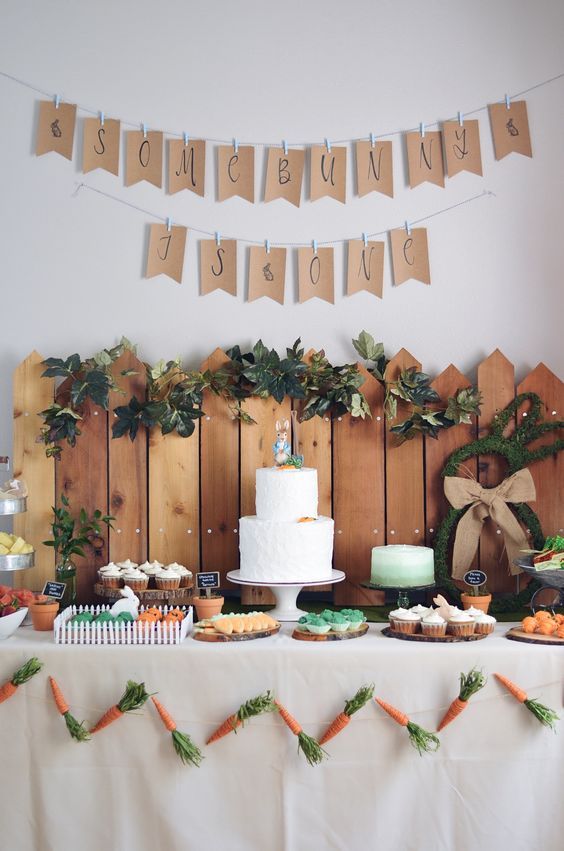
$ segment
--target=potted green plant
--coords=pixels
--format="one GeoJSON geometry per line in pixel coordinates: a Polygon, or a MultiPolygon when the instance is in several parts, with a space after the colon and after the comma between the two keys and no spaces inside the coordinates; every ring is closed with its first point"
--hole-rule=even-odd
{"type": "Polygon", "coordinates": [[[487,588],[485,583],[475,586],[469,586],[468,592],[461,592],[461,600],[464,610],[473,607],[481,610],[485,613],[487,613],[491,602],[492,596],[487,588]]]}
{"type": "Polygon", "coordinates": [[[52,539],[42,542],[45,546],[54,548],[56,560],[56,581],[66,583],[65,594],[60,604],[64,607],[74,604],[76,597],[76,566],[73,561],[73,556],[85,557],[87,547],[95,547],[104,541],[101,536],[103,524],[112,529],[111,521],[116,518],[104,514],[97,508],[90,517],[84,508],[80,509],[78,520],[74,519],[69,510],[70,503],[67,497],[62,493],[60,507],[52,506],[54,520],[51,522],[52,539]]]}
{"type": "Polygon", "coordinates": [[[59,609],[59,602],[52,597],[40,595],[39,598],[30,603],[29,608],[34,630],[39,631],[49,631],[53,628],[53,624],[59,609]]]}

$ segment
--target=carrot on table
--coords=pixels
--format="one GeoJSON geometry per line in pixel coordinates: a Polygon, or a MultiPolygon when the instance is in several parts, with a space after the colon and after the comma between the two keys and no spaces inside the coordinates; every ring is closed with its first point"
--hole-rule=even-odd
{"type": "Polygon", "coordinates": [[[469,698],[483,687],[486,683],[487,679],[481,671],[474,668],[467,674],[460,673],[460,689],[458,697],[453,700],[442,719],[436,731],[439,732],[456,718],[467,706],[469,698]]]}
{"type": "Polygon", "coordinates": [[[70,713],[68,705],[65,700],[59,685],[51,675],[49,681],[56,706],[59,712],[64,718],[69,734],[78,742],[82,742],[90,740],[91,736],[87,729],[84,726],[84,722],[78,722],[76,718],[70,713]]]}
{"type": "Polygon", "coordinates": [[[555,711],[534,699],[529,699],[526,692],[506,677],[495,672],[495,676],[504,686],[519,702],[524,704],[529,711],[545,726],[549,727],[555,732],[555,722],[559,720],[559,716],[555,711]]]}
{"type": "Polygon", "coordinates": [[[292,715],[277,700],[275,703],[279,713],[285,724],[298,739],[298,751],[302,751],[307,761],[311,765],[316,765],[322,762],[322,761],[327,754],[316,740],[305,733],[300,725],[292,715]]]}
{"type": "Polygon", "coordinates": [[[352,699],[346,701],[344,710],[337,715],[329,726],[319,742],[320,746],[324,744],[340,733],[350,722],[351,716],[362,708],[373,696],[374,688],[374,684],[360,688],[352,699]]]}
{"type": "Polygon", "coordinates": [[[90,731],[93,734],[98,732],[120,718],[127,712],[133,711],[143,706],[149,696],[145,689],[144,683],[137,683],[128,680],[125,692],[119,702],[115,705],[109,708],[90,731]]]}
{"type": "Polygon", "coordinates": [[[232,732],[236,732],[237,728],[244,725],[245,721],[260,714],[267,712],[271,712],[276,710],[276,704],[269,690],[264,693],[243,703],[236,712],[228,717],[215,731],[208,739],[206,743],[208,745],[217,741],[232,732]]]}
{"type": "Polygon", "coordinates": [[[440,747],[440,741],[436,735],[428,731],[411,721],[407,715],[391,705],[378,698],[375,698],[376,703],[399,724],[407,728],[411,744],[418,750],[419,754],[434,752],[440,747]]]}
{"type": "Polygon", "coordinates": [[[20,668],[13,674],[11,678],[0,687],[0,703],[4,702],[15,694],[19,686],[25,683],[41,670],[43,664],[36,657],[32,657],[20,668]]]}
{"type": "Polygon", "coordinates": [[[198,767],[203,759],[203,756],[199,748],[195,745],[187,734],[178,731],[176,723],[168,711],[157,698],[153,696],[152,701],[165,727],[171,734],[175,751],[184,764],[192,764],[198,767]]]}

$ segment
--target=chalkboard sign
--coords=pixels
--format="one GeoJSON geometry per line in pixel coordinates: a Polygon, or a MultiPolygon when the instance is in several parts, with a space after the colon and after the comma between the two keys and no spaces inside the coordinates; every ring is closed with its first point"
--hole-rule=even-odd
{"type": "Polygon", "coordinates": [[[202,572],[196,574],[197,589],[218,588],[220,583],[219,576],[220,576],[219,572],[202,572]]]}
{"type": "Polygon", "coordinates": [[[64,595],[66,587],[66,583],[57,582],[49,581],[45,583],[42,593],[51,597],[58,600],[62,599],[64,595]]]}
{"type": "Polygon", "coordinates": [[[464,581],[467,585],[474,586],[478,586],[484,584],[487,580],[487,574],[480,570],[471,570],[466,572],[464,576],[464,581]]]}

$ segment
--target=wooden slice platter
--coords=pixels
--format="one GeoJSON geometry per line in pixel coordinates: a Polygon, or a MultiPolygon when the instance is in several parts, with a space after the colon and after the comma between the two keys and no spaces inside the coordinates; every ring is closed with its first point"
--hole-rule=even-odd
{"type": "Polygon", "coordinates": [[[564,639],[553,636],[548,636],[535,633],[525,633],[522,629],[514,627],[509,630],[506,634],[506,637],[511,640],[520,641],[525,643],[547,645],[564,645],[564,639]]]}
{"type": "MultiPolygon", "coordinates": [[[[168,590],[152,588],[141,591],[137,590],[133,592],[140,600],[142,604],[157,604],[162,601],[170,604],[177,605],[187,604],[191,603],[193,594],[193,582],[191,586],[168,590]]],[[[101,583],[94,584],[94,592],[97,596],[112,600],[116,600],[123,599],[121,592],[122,588],[107,588],[101,583]]]]}
{"type": "Polygon", "coordinates": [[[235,633],[227,634],[217,632],[212,628],[194,632],[192,636],[195,640],[214,643],[219,643],[245,641],[268,637],[277,633],[280,629],[280,623],[278,625],[269,629],[252,632],[235,633]]]}
{"type": "Polygon", "coordinates": [[[488,634],[475,634],[468,636],[456,636],[448,634],[444,636],[428,636],[421,633],[409,634],[401,633],[394,630],[389,627],[382,629],[382,635],[392,638],[403,640],[430,643],[451,643],[475,641],[487,638],[488,634]]]}
{"type": "Polygon", "coordinates": [[[292,638],[302,641],[315,641],[313,642],[328,641],[343,640],[359,638],[367,633],[369,627],[368,623],[363,623],[359,630],[342,632],[328,631],[330,632],[321,635],[315,634],[296,628],[292,634],[292,638]]]}

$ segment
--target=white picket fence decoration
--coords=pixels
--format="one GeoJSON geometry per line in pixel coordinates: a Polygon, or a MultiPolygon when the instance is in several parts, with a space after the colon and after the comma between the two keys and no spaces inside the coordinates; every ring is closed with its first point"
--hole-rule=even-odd
{"type": "MultiPolygon", "coordinates": [[[[179,644],[185,640],[193,625],[193,609],[189,606],[181,623],[158,623],[154,624],[131,622],[116,624],[110,622],[98,623],[70,623],[71,619],[77,614],[88,612],[95,616],[111,608],[107,605],[85,606],[69,606],[56,617],[54,624],[54,639],[56,644],[95,644],[166,645],[179,644]]],[[[174,607],[160,606],[160,611],[165,615],[174,607]]],[[[140,612],[145,611],[142,605],[140,612]]]]}

